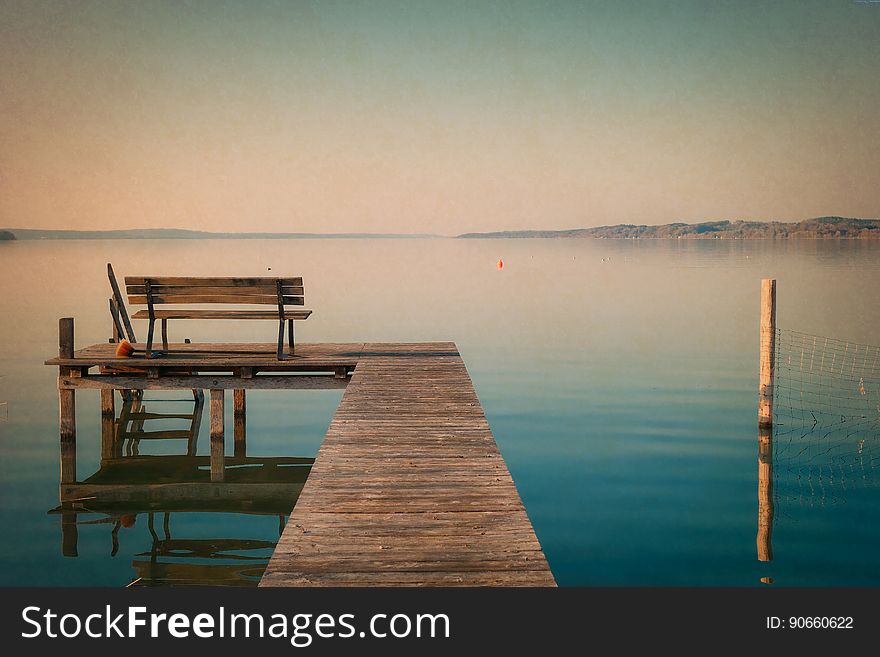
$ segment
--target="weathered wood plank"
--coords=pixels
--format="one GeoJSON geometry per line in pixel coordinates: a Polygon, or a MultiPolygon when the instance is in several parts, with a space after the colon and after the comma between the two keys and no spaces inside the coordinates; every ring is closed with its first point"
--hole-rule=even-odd
{"type": "MultiPolygon", "coordinates": [[[[153,316],[158,319],[200,319],[211,320],[220,319],[243,320],[268,320],[279,319],[278,311],[246,310],[220,310],[200,309],[196,310],[186,309],[156,309],[153,316]]],[[[283,315],[285,319],[304,320],[308,319],[313,312],[309,310],[292,309],[286,308],[283,315]]],[[[147,310],[140,310],[133,315],[133,319],[149,319],[149,314],[147,310]]]]}
{"type": "Polygon", "coordinates": [[[501,457],[466,370],[453,343],[434,343],[418,345],[366,345],[318,454],[310,476],[261,581],[261,586],[449,586],[551,586],[556,585],[505,463],[501,457]]]}
{"type": "Polygon", "coordinates": [[[282,280],[282,285],[303,286],[303,277],[285,277],[281,278],[271,277],[159,277],[125,276],[125,285],[145,285],[148,278],[151,284],[174,286],[200,286],[215,287],[219,286],[236,287],[244,287],[264,285],[275,285],[277,280],[282,280]]]}
{"type": "Polygon", "coordinates": [[[305,390],[336,389],[346,388],[348,381],[327,375],[260,375],[250,379],[244,379],[233,376],[210,375],[188,376],[161,376],[156,378],[116,375],[91,375],[87,377],[73,377],[63,376],[59,378],[59,389],[72,391],[79,388],[96,389],[132,389],[149,390],[194,389],[209,387],[220,389],[305,390]]]}
{"type": "MultiPolygon", "coordinates": [[[[168,292],[153,294],[152,301],[156,304],[179,304],[190,303],[199,304],[208,303],[231,304],[260,304],[277,305],[279,297],[270,295],[250,296],[244,296],[231,293],[223,295],[193,294],[179,294],[168,292]]],[[[282,296],[284,305],[304,305],[304,296],[282,296]]],[[[128,295],[129,304],[147,304],[147,297],[140,295],[128,295]]]]}
{"type": "MultiPolygon", "coordinates": [[[[223,295],[248,296],[255,295],[260,296],[277,294],[277,288],[275,283],[244,287],[238,286],[209,286],[189,285],[183,286],[151,285],[151,291],[155,294],[170,294],[223,295]]],[[[282,285],[282,293],[291,296],[304,296],[304,286],[288,286],[282,285]]],[[[146,295],[146,285],[127,285],[126,290],[129,295],[146,295]]]]}

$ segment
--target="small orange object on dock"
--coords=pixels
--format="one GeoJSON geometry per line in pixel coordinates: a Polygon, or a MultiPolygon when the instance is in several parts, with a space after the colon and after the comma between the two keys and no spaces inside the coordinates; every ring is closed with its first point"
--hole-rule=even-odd
{"type": "Polygon", "coordinates": [[[127,340],[123,339],[119,343],[114,354],[118,357],[123,357],[127,358],[132,356],[134,352],[134,347],[127,340]]]}

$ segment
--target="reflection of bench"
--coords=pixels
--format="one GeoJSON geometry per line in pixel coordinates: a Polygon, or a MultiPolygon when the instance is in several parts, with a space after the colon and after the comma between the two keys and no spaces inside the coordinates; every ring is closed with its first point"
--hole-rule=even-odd
{"type": "MultiPolygon", "coordinates": [[[[129,455],[138,455],[141,440],[167,440],[181,439],[187,441],[187,456],[195,456],[205,396],[201,390],[196,390],[194,396],[194,400],[163,400],[177,406],[182,403],[194,403],[191,413],[173,409],[148,411],[140,394],[135,394],[124,403],[117,424],[117,429],[113,448],[114,456],[129,455]],[[145,422],[155,420],[163,421],[172,420],[187,420],[189,425],[186,429],[159,429],[145,430],[145,422]]],[[[153,406],[159,403],[153,401],[153,406]]]]}
{"type": "MultiPolygon", "coordinates": [[[[124,277],[129,304],[148,306],[132,315],[134,319],[145,319],[149,320],[146,355],[151,358],[155,323],[159,319],[161,323],[163,350],[168,350],[167,324],[170,319],[188,319],[277,320],[279,324],[277,359],[283,359],[284,328],[287,321],[290,353],[294,353],[294,321],[308,319],[311,310],[292,309],[287,306],[304,306],[304,290],[302,277],[284,278],[260,277],[255,278],[201,277],[124,277]],[[160,306],[175,306],[180,304],[203,305],[270,305],[276,307],[271,310],[228,308],[218,309],[156,308],[160,306]]],[[[117,309],[124,313],[124,303],[116,286],[114,294],[117,309]]],[[[108,266],[108,272],[112,274],[112,268],[108,266]]]]}

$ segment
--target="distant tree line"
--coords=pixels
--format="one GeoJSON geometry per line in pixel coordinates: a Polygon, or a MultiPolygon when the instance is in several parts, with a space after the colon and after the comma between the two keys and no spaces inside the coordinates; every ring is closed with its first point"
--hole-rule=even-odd
{"type": "Polygon", "coordinates": [[[586,233],[593,237],[620,238],[718,238],[739,239],[772,238],[880,238],[880,221],[876,220],[835,217],[823,217],[794,223],[745,221],[719,221],[694,224],[676,223],[659,226],[647,226],[625,225],[587,229],[586,233]]]}

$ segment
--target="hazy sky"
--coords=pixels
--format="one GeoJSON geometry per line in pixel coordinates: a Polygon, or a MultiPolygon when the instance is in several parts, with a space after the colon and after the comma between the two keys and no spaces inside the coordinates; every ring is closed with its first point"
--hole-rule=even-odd
{"type": "Polygon", "coordinates": [[[49,3],[0,1],[0,226],[60,228],[167,227],[227,230],[455,232],[743,218],[794,220],[828,214],[870,217],[880,216],[880,4],[849,0],[521,2],[235,2],[49,3]]]}

